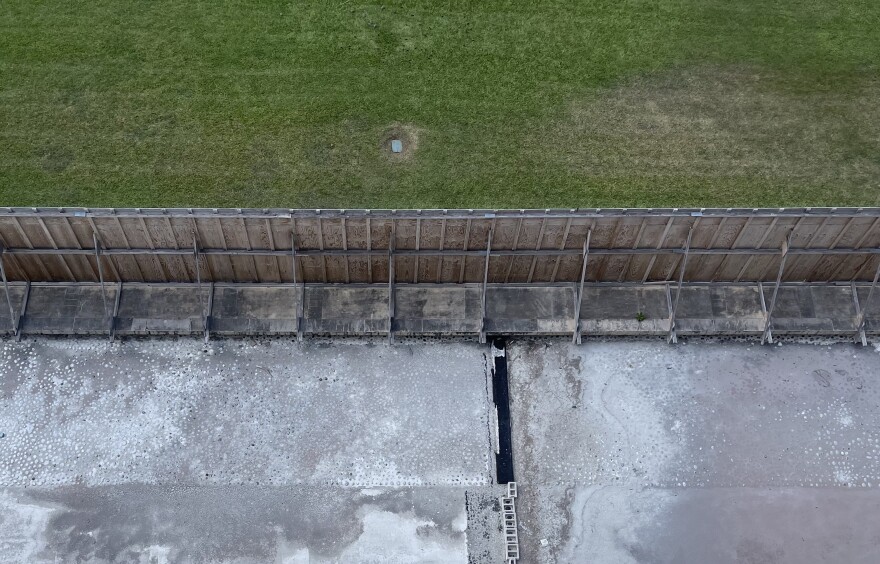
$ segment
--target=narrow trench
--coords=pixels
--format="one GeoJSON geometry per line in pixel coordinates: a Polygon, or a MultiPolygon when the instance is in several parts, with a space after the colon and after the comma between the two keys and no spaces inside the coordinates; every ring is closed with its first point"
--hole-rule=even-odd
{"type": "Polygon", "coordinates": [[[506,352],[506,338],[498,337],[493,340],[493,346],[504,354],[494,354],[494,367],[492,372],[493,398],[497,413],[499,451],[496,455],[496,461],[497,483],[504,484],[515,481],[513,465],[509,397],[508,374],[506,352]]]}

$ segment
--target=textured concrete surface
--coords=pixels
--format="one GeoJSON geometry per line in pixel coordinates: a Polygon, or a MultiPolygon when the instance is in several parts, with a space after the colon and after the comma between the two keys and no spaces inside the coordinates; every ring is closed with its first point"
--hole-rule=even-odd
{"type": "Polygon", "coordinates": [[[485,348],[470,344],[388,345],[366,341],[305,344],[284,340],[212,342],[210,348],[193,339],[132,341],[28,339],[22,342],[3,342],[0,352],[0,562],[284,562],[494,562],[503,547],[499,536],[500,514],[490,501],[501,493],[494,487],[485,348]]]}
{"type": "Polygon", "coordinates": [[[803,563],[876,562],[880,531],[880,396],[880,355],[877,350],[847,344],[828,346],[786,344],[770,347],[741,344],[686,343],[671,347],[661,342],[590,342],[578,348],[557,342],[514,344],[508,347],[515,463],[519,488],[520,537],[524,561],[550,563],[589,562],[652,563],[803,563]]]}
{"type": "MultiPolygon", "coordinates": [[[[575,329],[576,285],[488,285],[484,318],[481,303],[482,285],[398,284],[394,291],[394,317],[390,325],[388,285],[298,285],[258,284],[214,285],[203,284],[201,296],[196,285],[125,284],[113,324],[117,335],[187,335],[203,333],[203,314],[208,313],[210,329],[213,334],[260,336],[291,335],[299,328],[303,334],[357,336],[386,334],[390,327],[402,336],[441,336],[479,333],[481,328],[496,335],[571,336],[575,329]]],[[[666,335],[675,290],[664,285],[650,284],[639,286],[586,286],[580,314],[580,330],[587,335],[666,335]]],[[[679,335],[761,335],[766,320],[757,284],[683,287],[677,313],[676,330],[679,335]]],[[[32,284],[22,322],[24,334],[96,335],[108,333],[107,317],[99,285],[32,284]]],[[[859,317],[851,286],[780,287],[772,325],[774,335],[855,335],[859,317]]],[[[866,316],[865,332],[880,334],[880,309],[876,293],[866,316]]],[[[18,318],[23,300],[24,285],[11,285],[12,319],[18,318]]],[[[13,326],[5,309],[0,308],[0,332],[10,334],[13,326]]],[[[107,284],[107,304],[111,314],[115,307],[116,284],[107,284]]],[[[859,304],[865,306],[870,288],[864,285],[857,289],[859,304]]],[[[765,284],[765,305],[771,302],[773,285],[765,284]]]]}
{"type": "MultiPolygon", "coordinates": [[[[406,341],[390,347],[382,340],[296,341],[292,338],[217,340],[207,346],[195,338],[132,340],[29,338],[0,344],[0,563],[136,562],[141,563],[495,563],[502,560],[500,487],[493,484],[496,440],[487,370],[489,349],[475,344],[406,341]]],[[[741,343],[589,340],[579,347],[557,340],[510,342],[507,348],[522,563],[874,563],[880,534],[880,349],[847,344],[763,346],[741,343]]],[[[412,307],[430,315],[467,311],[473,301],[421,302],[411,295],[412,307]]],[[[220,294],[219,312],[234,312],[245,297],[220,294]]],[[[267,302],[250,302],[271,316],[267,302]]],[[[289,320],[290,309],[274,313],[289,320]]]]}

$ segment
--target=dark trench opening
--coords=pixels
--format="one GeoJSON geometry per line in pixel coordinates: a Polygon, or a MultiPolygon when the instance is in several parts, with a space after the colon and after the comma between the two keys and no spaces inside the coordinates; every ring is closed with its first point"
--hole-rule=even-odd
{"type": "MultiPolygon", "coordinates": [[[[508,376],[506,352],[502,355],[494,354],[494,367],[492,372],[493,392],[493,401],[496,407],[498,420],[498,431],[499,451],[496,455],[496,461],[497,483],[504,484],[515,481],[513,465],[509,398],[508,376]]],[[[506,339],[502,337],[496,337],[492,342],[493,346],[500,351],[505,351],[506,345],[506,339]]]]}

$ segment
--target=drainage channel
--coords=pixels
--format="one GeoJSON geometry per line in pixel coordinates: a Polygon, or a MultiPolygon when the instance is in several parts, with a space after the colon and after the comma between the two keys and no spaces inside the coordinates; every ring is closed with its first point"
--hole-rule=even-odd
{"type": "Polygon", "coordinates": [[[498,453],[496,453],[496,464],[497,484],[507,484],[515,481],[513,465],[509,397],[508,374],[506,352],[506,339],[502,337],[497,337],[492,341],[494,361],[494,368],[492,373],[493,399],[497,414],[498,438],[498,453]]]}
{"type": "Polygon", "coordinates": [[[498,484],[506,484],[507,488],[501,499],[505,545],[505,564],[517,564],[519,556],[518,526],[515,501],[517,496],[517,486],[514,476],[511,429],[508,372],[506,350],[506,338],[497,337],[492,340],[494,366],[492,372],[493,400],[497,417],[497,436],[496,471],[498,484]]]}

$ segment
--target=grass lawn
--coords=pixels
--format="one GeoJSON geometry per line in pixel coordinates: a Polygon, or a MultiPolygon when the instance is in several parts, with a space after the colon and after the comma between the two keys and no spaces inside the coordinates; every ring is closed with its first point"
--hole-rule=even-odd
{"type": "Polygon", "coordinates": [[[449,2],[142,2],[6,0],[0,4],[0,205],[38,206],[447,208],[879,205],[880,196],[880,2],[873,0],[624,0],[449,2]],[[402,138],[405,152],[396,155],[387,149],[391,138],[402,138]]]}

